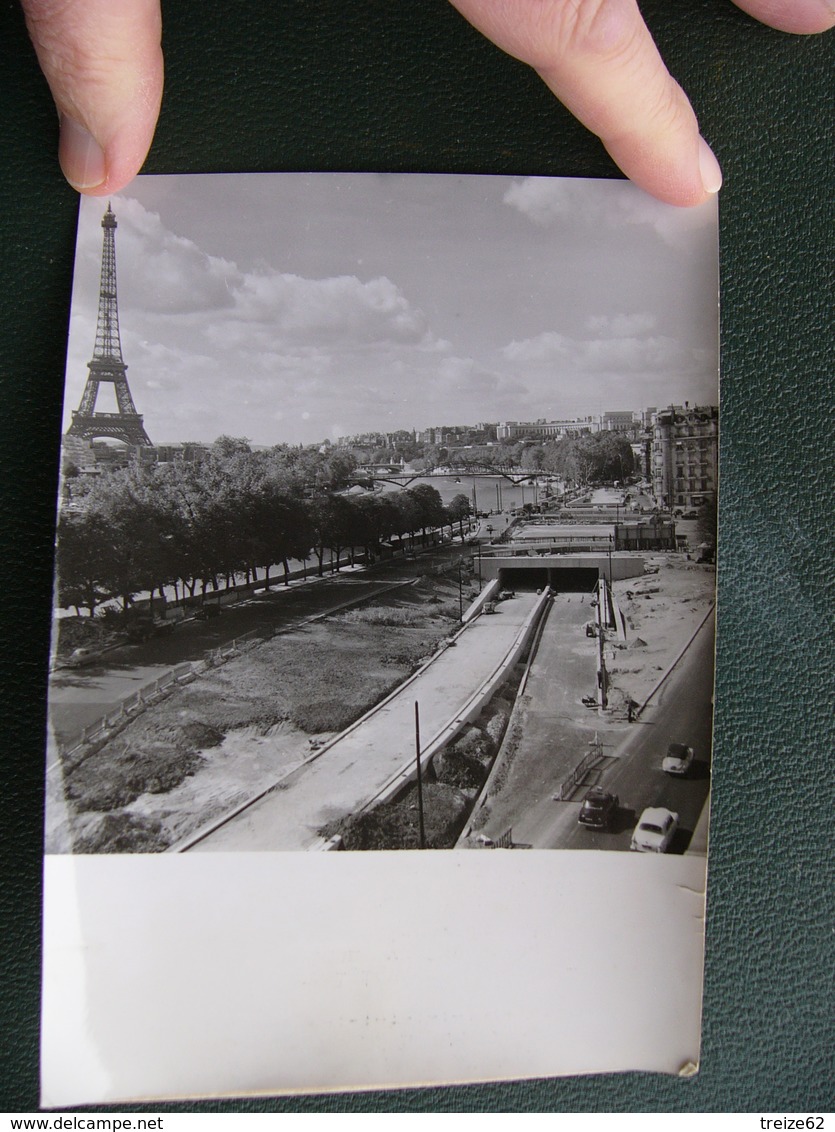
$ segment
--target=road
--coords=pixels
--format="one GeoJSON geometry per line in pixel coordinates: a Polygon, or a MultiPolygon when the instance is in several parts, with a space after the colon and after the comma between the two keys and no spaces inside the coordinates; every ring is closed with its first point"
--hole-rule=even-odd
{"type": "Polygon", "coordinates": [[[404,769],[412,766],[414,759],[414,702],[420,702],[421,751],[426,750],[445,727],[457,717],[479,687],[490,679],[505,659],[539,598],[533,593],[521,593],[501,603],[494,615],[476,618],[457,637],[455,647],[446,649],[427,667],[317,756],[282,779],[277,788],[230,818],[195,844],[192,838],[182,848],[191,847],[193,851],[267,851],[308,849],[318,844],[323,827],[358,811],[372,800],[404,769]]]}
{"type": "Polygon", "coordinates": [[[368,599],[389,589],[392,585],[417,576],[434,564],[459,560],[463,552],[460,543],[421,553],[418,558],[401,559],[365,568],[294,583],[287,587],[281,584],[225,608],[221,616],[208,622],[192,620],[179,624],[171,635],[136,644],[127,644],[107,651],[98,662],[76,669],[60,667],[51,674],[49,686],[49,721],[54,737],[64,746],[76,740],[83,731],[117,708],[122,701],[185,662],[199,661],[209,652],[255,630],[268,637],[277,631],[290,631],[314,617],[326,616],[350,602],[368,599]]]}
{"type": "Polygon", "coordinates": [[[541,821],[535,830],[519,831],[519,840],[531,841],[539,848],[628,850],[632,831],[643,808],[662,805],[680,814],[680,826],[671,851],[684,853],[709,794],[712,724],[713,663],[715,630],[712,616],[698,633],[694,641],[663,686],[656,703],[630,728],[630,739],[607,762],[597,780],[602,787],[620,796],[621,808],[612,831],[598,832],[579,827],[577,818],[584,791],[580,788],[573,802],[552,802],[551,818],[541,821]],[[689,776],[680,780],[661,771],[661,762],[670,741],[686,742],[696,751],[696,760],[689,776]]]}
{"type": "Polygon", "coordinates": [[[596,641],[585,636],[583,625],[593,617],[594,611],[589,604],[592,594],[562,593],[553,598],[528,677],[526,688],[517,703],[514,732],[517,736],[514,754],[501,791],[490,798],[490,818],[478,827],[478,833],[496,839],[512,826],[514,840],[530,843],[541,823],[547,827],[553,816],[552,794],[580,760],[601,724],[597,712],[582,704],[581,697],[596,694],[596,641]]]}

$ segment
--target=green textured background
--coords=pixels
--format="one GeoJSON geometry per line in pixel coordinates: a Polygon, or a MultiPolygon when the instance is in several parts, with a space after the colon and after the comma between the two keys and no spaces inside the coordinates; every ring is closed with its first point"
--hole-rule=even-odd
{"type": "MultiPolygon", "coordinates": [[[[726,174],[721,206],[723,407],[720,632],[703,1055],[700,1076],[690,1081],[635,1074],[341,1096],[212,1103],[205,1110],[482,1112],[663,1111],[810,1112],[833,1109],[832,877],[833,635],[833,433],[832,366],[833,36],[804,39],[780,35],[753,22],[724,0],[648,0],[641,6],[673,73],[688,91],[726,174]]],[[[531,72],[494,49],[441,0],[205,0],[172,2],[166,8],[167,87],[160,127],[145,170],[152,173],[290,170],[364,170],[600,176],[617,175],[601,146],[557,105],[531,72]]],[[[3,72],[0,230],[3,250],[0,451],[2,458],[2,779],[0,829],[3,849],[0,1074],[0,1111],[31,1111],[37,1104],[42,739],[50,597],[52,524],[77,200],[57,172],[57,121],[14,0],[0,0],[3,72]]]]}

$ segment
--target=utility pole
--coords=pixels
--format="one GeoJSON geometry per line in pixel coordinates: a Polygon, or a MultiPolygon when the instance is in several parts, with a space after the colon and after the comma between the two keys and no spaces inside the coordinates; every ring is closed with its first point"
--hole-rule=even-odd
{"type": "Polygon", "coordinates": [[[415,700],[415,736],[416,758],[418,803],[419,819],[419,849],[425,849],[425,838],[424,817],[422,783],[420,730],[419,709],[419,703],[415,700]]]}
{"type": "Polygon", "coordinates": [[[604,579],[598,579],[598,598],[597,611],[598,631],[597,635],[598,657],[598,710],[601,715],[605,712],[608,703],[607,692],[607,676],[605,665],[604,647],[605,643],[603,615],[603,588],[606,584],[604,579]]]}

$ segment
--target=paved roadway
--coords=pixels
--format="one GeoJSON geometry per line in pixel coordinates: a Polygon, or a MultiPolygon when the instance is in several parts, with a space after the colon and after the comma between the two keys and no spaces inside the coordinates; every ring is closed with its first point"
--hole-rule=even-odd
{"type": "Polygon", "coordinates": [[[458,714],[479,686],[495,672],[510,650],[521,627],[539,599],[533,593],[521,593],[499,605],[495,615],[478,617],[458,636],[456,646],[443,651],[432,664],[370,716],[319,755],[281,781],[276,789],[231,819],[192,847],[192,851],[232,851],[244,848],[250,851],[296,850],[315,847],[323,827],[360,809],[376,796],[414,757],[414,703],[420,704],[422,750],[458,714]]]}
{"type": "Polygon", "coordinates": [[[255,629],[268,638],[277,630],[291,630],[312,617],[324,616],[348,602],[381,594],[393,584],[413,576],[435,561],[447,561],[462,554],[460,546],[421,556],[417,563],[413,560],[401,560],[368,570],[346,572],[286,587],[280,584],[237,604],[225,607],[221,616],[210,621],[189,621],[177,625],[172,635],[110,650],[97,662],[78,669],[58,668],[51,674],[49,688],[49,719],[54,735],[63,745],[74,741],[85,727],[89,727],[119,706],[120,702],[185,662],[200,660],[208,653],[255,629]]]}
{"type": "Polygon", "coordinates": [[[597,780],[606,789],[620,796],[621,809],[612,831],[594,832],[579,826],[577,818],[584,791],[579,789],[573,802],[552,802],[549,816],[543,816],[536,827],[518,835],[514,826],[514,840],[526,840],[541,848],[628,850],[632,831],[643,808],[662,805],[680,814],[680,828],[672,847],[672,852],[685,852],[708,797],[712,732],[712,700],[715,627],[712,616],[698,633],[695,640],[664,685],[657,700],[630,729],[626,743],[607,763],[597,780]],[[681,779],[666,775],[660,768],[669,741],[687,742],[696,751],[696,762],[688,777],[681,779]]]}
{"type": "Polygon", "coordinates": [[[586,637],[583,626],[593,617],[595,610],[589,605],[592,594],[562,593],[555,595],[549,609],[524,692],[517,702],[514,726],[517,737],[514,755],[500,793],[490,798],[490,818],[478,827],[478,834],[497,839],[512,826],[514,841],[531,844],[541,823],[546,826],[553,818],[552,794],[579,762],[600,727],[600,719],[596,711],[581,704],[582,697],[596,694],[597,645],[594,639],[586,637]]]}

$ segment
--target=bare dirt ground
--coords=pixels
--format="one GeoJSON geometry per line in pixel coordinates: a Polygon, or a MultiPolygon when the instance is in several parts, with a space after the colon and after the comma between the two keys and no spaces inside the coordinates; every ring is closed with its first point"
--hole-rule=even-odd
{"type": "Polygon", "coordinates": [[[314,753],[319,744],[354,721],[413,672],[442,639],[458,628],[458,576],[453,580],[427,577],[391,595],[278,636],[214,668],[144,712],[101,746],[88,748],[49,783],[50,801],[47,812],[47,852],[159,852],[237,805],[270,788],[314,753]]]}
{"type": "MultiPolygon", "coordinates": [[[[458,577],[421,578],[414,586],[276,637],[206,673],[142,714],[102,745],[89,748],[48,782],[47,843],[48,852],[161,852],[221,815],[269,790],[316,752],[317,746],[352,723],[411,674],[442,640],[458,628],[458,577]]],[[[603,729],[624,728],[627,698],[642,704],[705,616],[714,598],[715,572],[674,554],[649,560],[659,573],[615,584],[615,593],[628,625],[626,645],[606,644],[611,708],[603,729]]],[[[482,727],[461,740],[438,765],[438,782],[431,784],[433,824],[427,831],[427,844],[441,848],[452,845],[498,747],[510,710],[510,702],[492,706],[482,727]]],[[[416,799],[408,794],[384,812],[375,812],[326,834],[339,832],[348,848],[412,847],[416,839],[416,799]]]]}
{"type": "Polygon", "coordinates": [[[606,666],[610,677],[609,702],[614,711],[623,710],[628,696],[641,705],[683,647],[690,639],[715,599],[715,569],[688,561],[682,554],[647,559],[647,565],[658,565],[659,573],[615,583],[614,593],[627,622],[627,639],[625,649],[609,641],[606,650],[606,666]]]}

